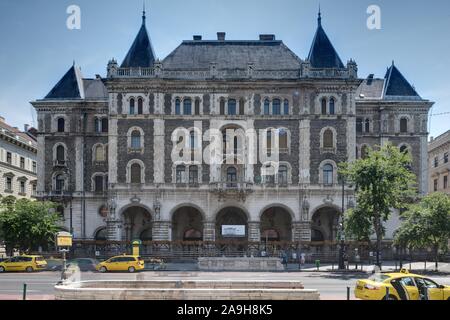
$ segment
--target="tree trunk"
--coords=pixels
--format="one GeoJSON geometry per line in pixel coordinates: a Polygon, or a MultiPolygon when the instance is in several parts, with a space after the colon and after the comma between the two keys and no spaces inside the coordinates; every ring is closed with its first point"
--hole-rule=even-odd
{"type": "Polygon", "coordinates": [[[435,247],[435,270],[437,273],[438,269],[439,255],[439,247],[437,244],[435,247]]]}
{"type": "Polygon", "coordinates": [[[381,245],[382,235],[381,222],[379,217],[375,217],[375,221],[376,241],[376,264],[380,269],[381,271],[381,258],[380,260],[381,245]]]}

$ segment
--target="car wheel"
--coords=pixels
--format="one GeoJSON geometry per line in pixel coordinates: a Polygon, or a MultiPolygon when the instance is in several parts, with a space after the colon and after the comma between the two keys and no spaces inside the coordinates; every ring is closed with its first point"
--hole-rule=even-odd
{"type": "Polygon", "coordinates": [[[135,272],[135,268],[133,267],[129,267],[128,270],[130,273],[134,273],[135,272]]]}
{"type": "Polygon", "coordinates": [[[392,295],[390,295],[389,294],[388,299],[383,298],[385,299],[382,300],[398,300],[396,296],[392,295]]]}
{"type": "Polygon", "coordinates": [[[34,271],[33,267],[29,266],[24,270],[29,273],[34,271]]]}
{"type": "Polygon", "coordinates": [[[5,272],[5,268],[2,266],[0,266],[0,272],[5,272]]]}
{"type": "Polygon", "coordinates": [[[107,268],[104,266],[103,266],[98,270],[103,273],[107,272],[107,268]]]}

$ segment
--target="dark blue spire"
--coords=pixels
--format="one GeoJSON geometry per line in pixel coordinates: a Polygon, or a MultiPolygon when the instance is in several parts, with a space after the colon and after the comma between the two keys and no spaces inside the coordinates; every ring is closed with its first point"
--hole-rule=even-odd
{"type": "Polygon", "coordinates": [[[312,68],[345,68],[340,58],[322,27],[322,20],[320,8],[319,7],[318,20],[318,25],[316,33],[309,54],[308,59],[311,64],[312,68]]]}
{"type": "Polygon", "coordinates": [[[76,67],[74,62],[73,66],[69,69],[66,73],[46,96],[45,99],[83,99],[84,97],[83,81],[80,69],[76,67]]]}
{"type": "Polygon", "coordinates": [[[401,73],[398,69],[394,64],[393,61],[391,67],[387,71],[385,77],[385,83],[384,96],[395,96],[416,97],[420,97],[416,91],[401,73]]]}
{"type": "Polygon", "coordinates": [[[146,27],[146,19],[145,6],[144,6],[142,18],[142,24],[140,29],[132,45],[127,54],[127,55],[122,63],[121,68],[125,68],[150,67],[154,64],[155,59],[155,55],[153,49],[146,27]]]}

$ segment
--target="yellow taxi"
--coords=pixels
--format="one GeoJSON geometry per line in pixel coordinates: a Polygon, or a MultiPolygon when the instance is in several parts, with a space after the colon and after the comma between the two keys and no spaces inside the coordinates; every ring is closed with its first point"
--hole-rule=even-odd
{"type": "Polygon", "coordinates": [[[128,255],[122,255],[120,256],[116,256],[109,259],[100,263],[96,266],[96,270],[101,272],[116,271],[127,271],[131,273],[144,269],[144,260],[140,256],[128,255]]]}
{"type": "Polygon", "coordinates": [[[450,286],[440,285],[430,279],[420,275],[409,273],[407,269],[403,269],[399,272],[393,273],[377,273],[366,279],[357,281],[355,289],[355,297],[364,300],[450,300],[450,286]]]}
{"type": "Polygon", "coordinates": [[[31,272],[36,271],[43,270],[47,267],[47,263],[42,256],[26,255],[22,256],[18,256],[7,259],[4,261],[0,262],[0,272],[22,271],[31,272]]]}

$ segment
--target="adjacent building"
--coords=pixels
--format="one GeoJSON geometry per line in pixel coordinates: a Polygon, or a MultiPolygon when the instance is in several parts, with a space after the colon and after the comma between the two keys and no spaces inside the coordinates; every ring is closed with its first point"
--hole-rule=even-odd
{"type": "Polygon", "coordinates": [[[450,131],[448,131],[434,139],[432,136],[428,146],[429,180],[429,192],[442,192],[450,194],[450,187],[449,183],[450,167],[449,157],[450,151],[450,131]]]}
{"type": "MultiPolygon", "coordinates": [[[[66,228],[73,232],[76,239],[184,241],[197,240],[226,242],[295,241],[332,241],[337,239],[340,212],[356,204],[352,188],[338,180],[338,163],[366,156],[367,149],[390,142],[413,155],[412,170],[417,174],[420,193],[427,194],[427,113],[433,102],[421,98],[393,62],[383,79],[358,77],[356,62],[350,59],[344,64],[325,32],[320,14],[310,52],[303,60],[273,35],[263,34],[256,40],[227,40],[225,33],[219,32],[215,40],[205,40],[199,35],[183,42],[163,60],[157,59],[145,24],[145,13],[137,36],[120,66],[114,58],[107,64],[107,77],[85,78],[74,64],[45,98],[31,102],[38,113],[38,197],[62,202],[66,228]],[[222,161],[210,163],[196,157],[195,151],[207,149],[214,130],[225,143],[222,161]],[[228,131],[257,132],[257,140],[226,135],[228,131]],[[189,148],[180,155],[173,151],[175,146],[183,141],[189,148]],[[239,161],[241,155],[246,160],[250,154],[258,154],[257,162],[239,161]],[[275,150],[279,156],[276,166],[269,158],[275,150]],[[176,135],[181,127],[187,134],[187,139],[176,135]]],[[[389,238],[398,223],[395,216],[387,228],[389,238]]]]}
{"type": "Polygon", "coordinates": [[[12,195],[18,198],[35,198],[37,189],[37,145],[36,138],[32,135],[33,130],[27,125],[24,126],[24,130],[22,131],[15,127],[12,127],[6,123],[4,118],[0,116],[0,195],[3,197],[12,195]]]}

